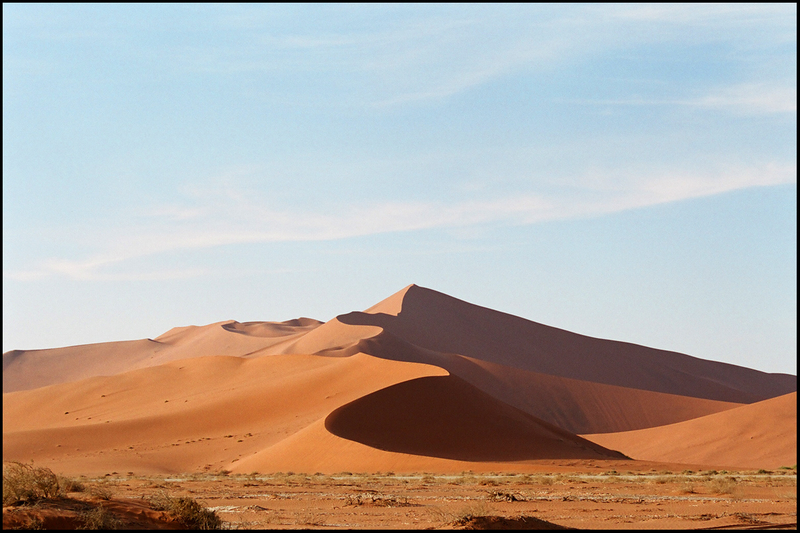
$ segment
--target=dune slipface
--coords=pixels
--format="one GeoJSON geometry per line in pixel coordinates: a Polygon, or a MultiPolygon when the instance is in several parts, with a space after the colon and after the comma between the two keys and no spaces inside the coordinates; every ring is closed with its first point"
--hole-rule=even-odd
{"type": "Polygon", "coordinates": [[[622,453],[638,459],[718,465],[743,465],[748,454],[767,466],[796,454],[796,413],[788,405],[796,399],[796,376],[772,374],[637,345],[583,336],[468,303],[413,284],[363,312],[345,313],[325,323],[306,318],[279,322],[225,322],[175,328],[155,338],[3,354],[3,459],[33,461],[66,473],[86,474],[125,471],[162,473],[205,470],[258,471],[443,471],[524,469],[538,461],[625,460],[622,453]]]}
{"type": "Polygon", "coordinates": [[[482,392],[455,376],[420,378],[400,383],[362,397],[335,410],[325,420],[326,429],[340,437],[362,443],[381,450],[467,461],[516,461],[549,458],[602,458],[625,459],[623,455],[604,448],[537,419],[482,392]]]}

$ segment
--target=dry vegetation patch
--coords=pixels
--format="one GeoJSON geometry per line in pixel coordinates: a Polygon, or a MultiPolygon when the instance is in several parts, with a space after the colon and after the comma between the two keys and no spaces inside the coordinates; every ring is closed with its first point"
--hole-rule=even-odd
{"type": "Polygon", "coordinates": [[[186,497],[172,497],[165,491],[160,491],[149,498],[149,505],[155,510],[166,511],[176,521],[182,525],[190,529],[201,529],[205,530],[214,529],[221,529],[222,522],[215,512],[206,508],[194,499],[186,497]]]}
{"type": "Polygon", "coordinates": [[[3,463],[3,505],[13,505],[34,502],[41,499],[57,497],[62,492],[58,477],[47,467],[37,467],[32,464],[27,464],[16,461],[11,461],[3,463]]]}

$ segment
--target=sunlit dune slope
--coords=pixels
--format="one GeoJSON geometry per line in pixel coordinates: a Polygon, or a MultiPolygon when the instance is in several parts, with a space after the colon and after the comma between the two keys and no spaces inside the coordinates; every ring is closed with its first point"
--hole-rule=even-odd
{"type": "Polygon", "coordinates": [[[3,392],[11,392],[78,380],[94,376],[111,375],[139,368],[158,365],[183,358],[214,355],[246,356],[265,347],[296,338],[319,326],[321,322],[312,319],[302,318],[283,322],[253,322],[241,323],[231,320],[203,326],[191,326],[174,328],[155,339],[101,343],[42,350],[15,350],[3,354],[3,392]]]}
{"type": "Polygon", "coordinates": [[[333,358],[305,355],[282,355],[265,358],[208,357],[188,359],[108,377],[96,377],[76,382],[5,394],[3,405],[3,454],[5,459],[33,459],[38,463],[57,465],[61,470],[77,472],[136,471],[175,472],[225,468],[239,460],[271,446],[326,416],[338,407],[384,387],[418,377],[445,375],[445,371],[432,366],[384,360],[361,354],[346,358],[333,358]]]}
{"type": "MultiPolygon", "coordinates": [[[[34,460],[66,472],[105,472],[110,471],[173,472],[236,467],[236,462],[259,464],[288,460],[283,441],[295,435],[292,451],[319,444],[306,439],[298,446],[296,435],[313,435],[307,429],[325,420],[323,429],[337,438],[327,440],[340,443],[340,460],[347,462],[346,450],[354,448],[343,443],[352,441],[372,450],[373,462],[383,457],[387,466],[409,455],[426,457],[416,462],[434,467],[443,461],[515,461],[531,459],[592,458],[618,459],[622,456],[539,420],[489,396],[469,384],[434,366],[386,360],[359,353],[340,358],[304,355],[280,355],[251,359],[218,356],[188,359],[111,376],[5,394],[3,410],[4,459],[34,460]]],[[[362,452],[349,458],[352,469],[362,459],[362,452]]],[[[296,457],[296,468],[313,466],[296,457]]]]}
{"type": "Polygon", "coordinates": [[[641,460],[714,465],[735,468],[770,469],[797,464],[797,392],[695,419],[665,426],[627,432],[597,435],[583,435],[588,439],[604,446],[620,450],[633,458],[641,460]]]}

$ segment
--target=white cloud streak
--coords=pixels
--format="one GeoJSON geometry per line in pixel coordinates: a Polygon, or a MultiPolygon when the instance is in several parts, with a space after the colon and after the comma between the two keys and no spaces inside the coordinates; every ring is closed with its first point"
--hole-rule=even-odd
{"type": "Polygon", "coordinates": [[[796,183],[796,165],[770,164],[762,167],[731,169],[714,174],[664,174],[643,179],[636,177],[620,181],[619,177],[603,180],[594,176],[586,177],[594,186],[577,196],[573,194],[521,194],[510,197],[464,201],[452,204],[432,202],[376,202],[371,206],[347,206],[343,209],[324,212],[278,210],[270,208],[256,196],[228,189],[216,195],[211,191],[198,192],[194,200],[202,205],[163,206],[147,210],[149,224],[126,228],[112,236],[96,236],[102,250],[85,259],[52,258],[31,269],[4,271],[4,277],[20,281],[30,281],[58,275],[79,280],[159,280],[203,276],[206,270],[196,268],[127,273],[118,268],[128,262],[150,256],[229,245],[280,242],[332,241],[362,236],[440,228],[466,228],[487,225],[526,225],[544,221],[591,217],[753,187],[796,183]]]}

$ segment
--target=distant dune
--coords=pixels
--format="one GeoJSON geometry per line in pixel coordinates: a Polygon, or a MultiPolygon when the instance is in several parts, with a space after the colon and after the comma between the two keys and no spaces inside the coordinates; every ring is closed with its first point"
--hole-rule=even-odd
{"type": "Polygon", "coordinates": [[[3,354],[3,393],[24,390],[96,376],[113,375],[130,370],[163,364],[172,361],[186,358],[213,355],[247,356],[256,351],[298,337],[323,323],[310,319],[296,319],[284,322],[256,322],[240,323],[230,320],[203,326],[190,326],[174,328],[154,339],[102,343],[41,350],[15,350],[3,354]]]}
{"type": "Polygon", "coordinates": [[[3,459],[33,460],[67,473],[217,471],[449,471],[521,468],[543,461],[637,460],[749,467],[774,467],[796,455],[796,403],[796,376],[773,374],[627,343],[583,336],[468,303],[413,284],[363,312],[345,313],[325,323],[306,318],[277,322],[225,322],[175,328],[153,339],[3,353],[3,459]]]}

